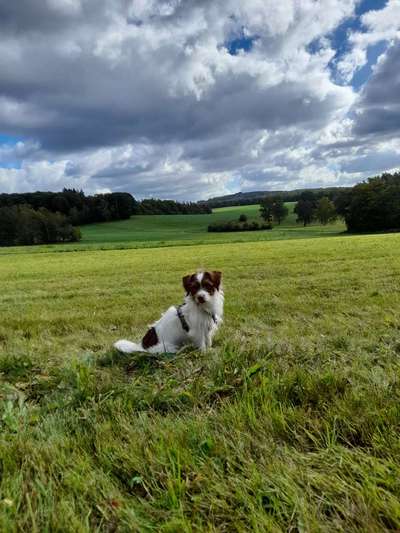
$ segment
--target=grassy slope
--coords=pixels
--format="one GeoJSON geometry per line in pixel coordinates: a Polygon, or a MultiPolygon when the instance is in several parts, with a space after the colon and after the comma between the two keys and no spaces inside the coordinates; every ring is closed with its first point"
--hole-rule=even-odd
{"type": "MultiPolygon", "coordinates": [[[[233,220],[238,218],[241,213],[245,213],[250,220],[257,219],[259,215],[259,205],[215,209],[211,215],[177,215],[137,216],[125,221],[86,225],[81,228],[83,238],[81,242],[73,244],[38,246],[31,249],[35,252],[39,252],[51,250],[59,251],[68,250],[124,248],[138,248],[160,246],[183,245],[215,243],[264,241],[299,238],[319,237],[337,235],[346,229],[342,221],[325,226],[318,224],[313,224],[305,228],[300,224],[296,224],[296,218],[293,212],[294,203],[289,203],[290,215],[280,226],[275,226],[272,231],[221,233],[207,233],[208,224],[220,220],[233,220]]],[[[28,248],[15,247],[11,248],[0,248],[0,255],[12,253],[26,252],[28,248]]]]}
{"type": "Polygon", "coordinates": [[[400,528],[399,354],[400,350],[400,235],[383,235],[258,243],[58,254],[23,254],[0,257],[0,411],[0,531],[54,531],[281,531],[377,531],[400,528]],[[179,302],[179,276],[202,265],[224,270],[226,295],[226,320],[212,351],[204,355],[188,351],[173,358],[121,357],[109,350],[111,342],[122,336],[137,338],[168,304],[179,302]]]}
{"type": "Polygon", "coordinates": [[[289,203],[290,214],[280,227],[276,225],[272,231],[247,232],[218,234],[212,233],[207,233],[207,226],[212,222],[238,219],[239,215],[243,213],[247,215],[249,220],[259,219],[259,205],[245,206],[239,206],[216,209],[209,215],[178,215],[140,216],[134,217],[127,221],[89,225],[82,228],[83,234],[82,245],[99,243],[126,242],[138,244],[145,243],[192,242],[201,243],[273,240],[291,238],[301,238],[315,236],[324,236],[328,234],[337,234],[345,229],[344,224],[340,222],[324,227],[317,223],[305,228],[296,223],[296,217],[293,211],[295,203],[289,203]]]}

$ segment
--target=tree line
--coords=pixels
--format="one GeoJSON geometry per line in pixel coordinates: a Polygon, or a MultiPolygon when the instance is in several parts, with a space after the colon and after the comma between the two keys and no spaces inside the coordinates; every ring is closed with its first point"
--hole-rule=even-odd
{"type": "Polygon", "coordinates": [[[327,197],[331,200],[349,188],[345,187],[329,187],[327,188],[299,189],[288,191],[262,191],[242,192],[224,196],[211,198],[209,200],[202,202],[213,208],[232,206],[261,204],[267,197],[277,198],[276,197],[282,198],[283,202],[298,202],[304,192],[312,192],[316,198],[327,197]]]}
{"type": "Polygon", "coordinates": [[[211,212],[210,207],[191,202],[184,203],[168,200],[147,199],[138,202],[131,194],[122,192],[102,194],[87,196],[81,191],[66,188],[59,192],[41,192],[6,194],[0,194],[0,246],[39,244],[78,241],[82,236],[77,226],[86,224],[128,219],[133,215],[144,214],[148,215],[161,214],[202,214],[211,212]]]}
{"type": "MultiPolygon", "coordinates": [[[[294,212],[297,216],[297,222],[301,222],[305,226],[316,220],[325,225],[336,220],[338,215],[334,202],[325,196],[319,198],[316,194],[311,191],[304,191],[301,195],[294,208],[294,212]]],[[[284,200],[281,196],[272,197],[268,196],[260,203],[260,214],[263,219],[270,223],[275,222],[279,224],[288,216],[289,212],[284,200]]]]}
{"type": "Polygon", "coordinates": [[[138,209],[137,214],[151,215],[158,214],[160,215],[165,214],[209,214],[213,211],[208,205],[200,202],[197,203],[193,202],[178,202],[171,200],[149,199],[144,199],[138,203],[138,209]]]}
{"type": "Polygon", "coordinates": [[[342,191],[335,195],[332,200],[325,198],[317,200],[313,194],[305,192],[297,203],[295,209],[299,221],[306,225],[316,219],[323,224],[334,221],[339,216],[344,219],[348,231],[355,233],[400,230],[400,172],[384,173],[382,175],[373,177],[352,187],[342,191]]]}
{"type": "MultiPolygon", "coordinates": [[[[297,221],[306,226],[316,220],[324,225],[333,222],[339,217],[343,218],[349,232],[368,232],[394,230],[400,230],[400,171],[392,174],[386,173],[369,179],[350,188],[342,189],[337,189],[336,194],[331,197],[319,195],[311,190],[306,190],[301,193],[294,208],[294,212],[297,216],[297,221]]],[[[283,196],[267,196],[260,203],[260,216],[269,223],[275,222],[279,224],[288,216],[288,210],[283,196]]]]}
{"type": "Polygon", "coordinates": [[[64,188],[61,192],[36,192],[30,193],[0,194],[0,207],[16,205],[27,205],[36,210],[44,208],[53,213],[57,212],[65,215],[72,225],[81,225],[93,223],[127,219],[133,215],[144,214],[199,214],[212,213],[208,206],[192,202],[183,203],[170,200],[148,199],[137,201],[130,193],[118,192],[86,196],[82,191],[64,188]]]}
{"type": "MultiPolygon", "coordinates": [[[[80,232],[75,226],[91,223],[126,219],[133,215],[142,214],[202,214],[211,213],[210,205],[204,202],[181,203],[170,200],[146,199],[138,202],[130,193],[112,193],[87,196],[81,191],[73,189],[64,189],[60,192],[39,192],[15,194],[0,194],[0,245],[54,243],[80,240],[80,232]]],[[[303,190],[298,196],[294,211],[297,216],[297,221],[305,226],[316,220],[323,224],[333,222],[339,216],[343,218],[349,232],[360,232],[400,230],[400,171],[392,174],[386,173],[369,179],[350,188],[334,188],[327,190],[332,194],[322,195],[321,191],[303,190]]],[[[260,214],[267,226],[256,225],[243,220],[231,221],[223,227],[219,224],[211,224],[208,231],[232,231],[266,229],[271,227],[272,222],[279,224],[288,216],[287,196],[269,194],[260,201],[260,214]]]]}
{"type": "Polygon", "coordinates": [[[60,192],[41,192],[6,194],[0,194],[0,207],[24,205],[29,206],[34,210],[45,209],[50,212],[63,214],[71,224],[75,226],[97,222],[126,219],[136,212],[137,207],[135,199],[128,193],[119,193],[99,194],[91,196],[86,196],[82,191],[78,191],[74,189],[64,189],[60,192]]]}

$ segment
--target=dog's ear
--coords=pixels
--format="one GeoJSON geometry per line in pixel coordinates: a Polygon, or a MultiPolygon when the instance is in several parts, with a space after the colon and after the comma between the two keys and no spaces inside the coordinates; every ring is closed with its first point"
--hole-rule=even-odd
{"type": "Polygon", "coordinates": [[[212,271],[211,274],[212,284],[213,282],[214,287],[218,290],[221,284],[222,272],[218,271],[212,271]]]}
{"type": "Polygon", "coordinates": [[[188,275],[187,275],[182,278],[183,286],[187,294],[191,291],[190,290],[192,275],[190,274],[188,275]]]}

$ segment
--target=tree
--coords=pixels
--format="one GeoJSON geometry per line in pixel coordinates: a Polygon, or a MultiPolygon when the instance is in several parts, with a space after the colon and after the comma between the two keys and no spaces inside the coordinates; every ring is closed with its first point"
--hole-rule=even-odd
{"type": "Polygon", "coordinates": [[[260,214],[262,218],[266,221],[270,223],[274,220],[280,224],[283,219],[287,217],[288,213],[288,209],[285,205],[282,196],[266,196],[262,201],[260,205],[260,214]]]}
{"type": "Polygon", "coordinates": [[[59,193],[54,196],[51,201],[50,207],[52,212],[59,212],[63,214],[67,214],[70,208],[70,207],[69,203],[67,199],[64,195],[64,193],[59,193]]]}
{"type": "Polygon", "coordinates": [[[20,205],[16,205],[0,207],[0,246],[23,245],[30,245],[37,244],[75,241],[80,239],[80,232],[78,228],[74,228],[70,223],[67,217],[59,212],[53,213],[42,207],[37,210],[33,209],[30,205],[24,204],[20,205]]]}
{"type": "Polygon", "coordinates": [[[323,197],[318,200],[315,216],[321,223],[321,224],[325,225],[336,220],[338,216],[336,210],[334,203],[327,197],[323,197]]]}
{"type": "Polygon", "coordinates": [[[315,218],[316,206],[316,199],[314,194],[310,191],[304,191],[301,195],[293,211],[297,214],[297,222],[303,222],[304,227],[311,222],[315,218]]]}
{"type": "Polygon", "coordinates": [[[273,207],[274,201],[272,197],[268,196],[264,198],[260,204],[260,215],[265,221],[270,223],[272,222],[273,214],[273,207]]]}
{"type": "Polygon", "coordinates": [[[239,222],[247,222],[247,216],[245,214],[241,214],[239,217],[239,222]]]}
{"type": "Polygon", "coordinates": [[[340,195],[335,199],[335,203],[338,213],[344,217],[348,230],[354,232],[382,231],[389,230],[400,230],[400,172],[392,174],[385,173],[380,176],[371,178],[364,182],[358,184],[351,189],[340,195]]]}
{"type": "Polygon", "coordinates": [[[14,244],[16,239],[17,229],[18,224],[17,221],[17,206],[5,206],[0,208],[0,246],[9,246],[14,244]]]}
{"type": "Polygon", "coordinates": [[[281,196],[277,196],[273,198],[272,211],[272,215],[275,221],[280,225],[281,221],[285,219],[288,215],[288,210],[287,206],[285,206],[283,199],[281,196]]]}

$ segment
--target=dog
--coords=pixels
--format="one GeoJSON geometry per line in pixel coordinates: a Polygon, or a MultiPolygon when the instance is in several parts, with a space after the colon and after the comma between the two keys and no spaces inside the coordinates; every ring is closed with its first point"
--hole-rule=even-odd
{"type": "Polygon", "coordinates": [[[178,306],[172,306],[163,314],[159,320],[150,326],[140,343],[134,343],[127,340],[119,340],[113,345],[117,350],[124,353],[142,352],[157,353],[175,353],[185,345],[193,345],[202,352],[212,347],[212,339],[223,319],[224,296],[221,279],[223,274],[217,270],[209,272],[199,272],[184,276],[182,280],[186,295],[182,304],[178,306]]]}

